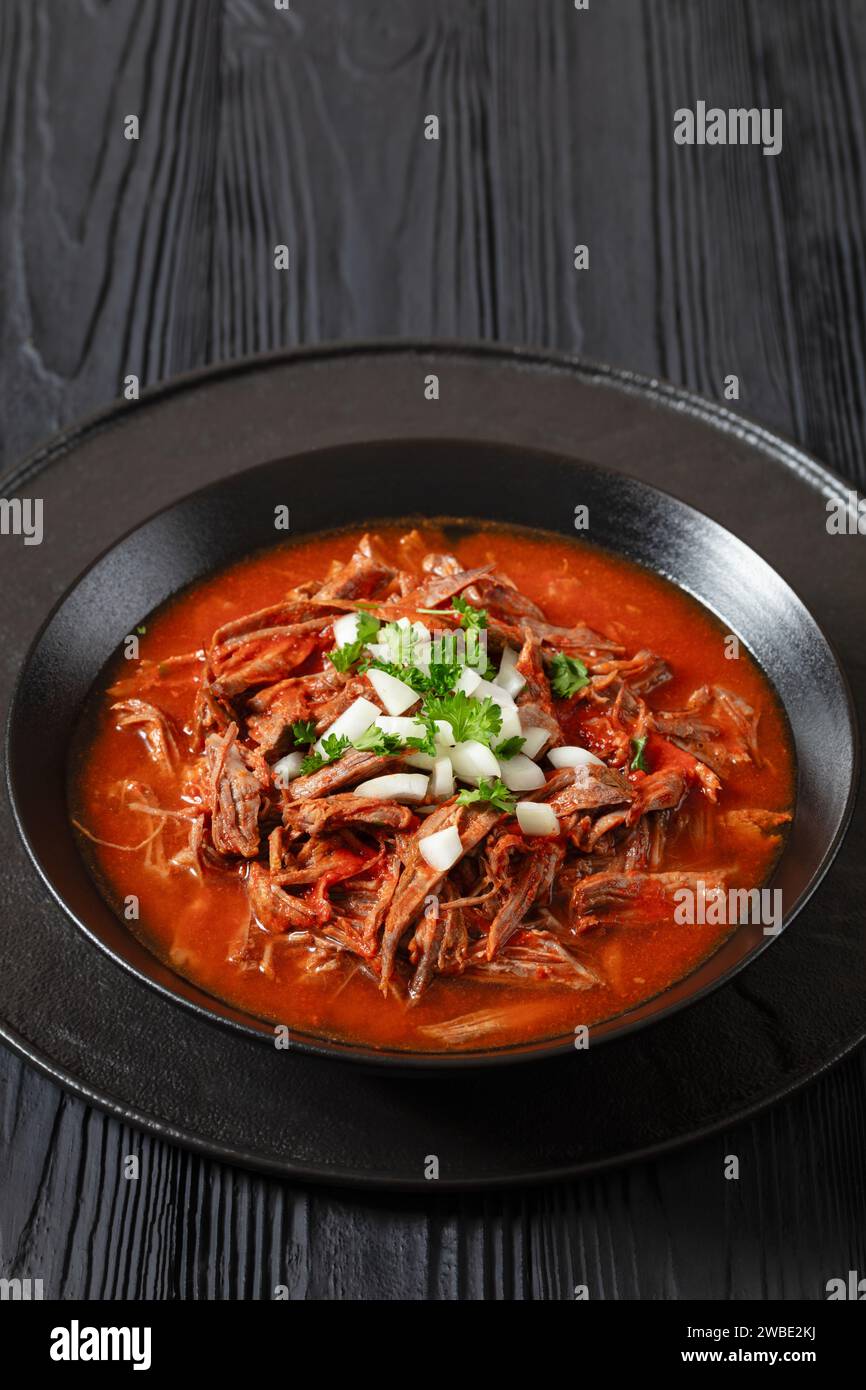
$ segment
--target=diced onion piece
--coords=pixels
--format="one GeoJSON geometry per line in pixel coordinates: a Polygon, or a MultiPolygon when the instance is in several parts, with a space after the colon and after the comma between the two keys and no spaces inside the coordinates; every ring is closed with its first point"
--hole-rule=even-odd
{"type": "Polygon", "coordinates": [[[544,785],[546,780],[542,769],[523,753],[519,753],[509,759],[502,759],[500,776],[502,780],[509,789],[515,791],[527,791],[536,789],[544,785]]]}
{"type": "Polygon", "coordinates": [[[359,614],[355,612],[349,612],[337,619],[332,625],[335,641],[338,649],[357,641],[360,619],[359,614]]]}
{"type": "Polygon", "coordinates": [[[455,772],[460,778],[474,782],[486,778],[498,778],[500,774],[499,762],[488,747],[476,740],[469,740],[456,744],[450,751],[450,758],[455,772]]]}
{"type": "Polygon", "coordinates": [[[548,743],[551,736],[548,730],[538,726],[525,727],[521,725],[521,736],[525,739],[522,751],[524,755],[530,758],[536,758],[544,746],[548,743]]]}
{"type": "Polygon", "coordinates": [[[386,709],[389,715],[398,716],[420,699],[419,695],[408,684],[385,672],[373,668],[367,671],[367,677],[386,709]]]}
{"type": "Polygon", "coordinates": [[[501,728],[496,740],[501,741],[521,735],[521,731],[518,711],[513,699],[500,685],[481,679],[472,691],[471,698],[481,701],[489,698],[499,708],[501,715],[501,728]]]}
{"type": "Polygon", "coordinates": [[[295,751],[285,756],[272,765],[273,783],[279,788],[285,787],[288,782],[300,775],[301,766],[304,760],[305,754],[299,751],[295,751]]]}
{"type": "Polygon", "coordinates": [[[555,813],[548,804],[525,801],[516,803],[516,814],[519,825],[524,834],[531,836],[543,836],[558,835],[560,831],[560,823],[555,813]]]}
{"type": "Polygon", "coordinates": [[[513,705],[500,706],[502,719],[500,732],[497,736],[497,742],[504,741],[513,737],[522,737],[522,731],[517,707],[513,705]]]}
{"type": "Polygon", "coordinates": [[[461,857],[463,849],[459,834],[455,826],[450,826],[442,830],[418,839],[419,852],[430,867],[441,873],[447,872],[461,857]]]}
{"type": "Polygon", "coordinates": [[[500,686],[513,698],[522,690],[526,683],[525,678],[516,670],[516,664],[519,657],[519,653],[507,645],[503,652],[496,683],[500,686]]]}
{"type": "MultiPolygon", "coordinates": [[[[380,708],[361,696],[341,715],[333,723],[324,733],[323,738],[331,735],[347,737],[352,743],[370,726],[381,713],[380,708]]],[[[322,737],[314,745],[317,752],[322,752],[322,737]]]]}
{"type": "Polygon", "coordinates": [[[431,772],[436,761],[434,757],[428,754],[420,752],[407,752],[402,755],[404,761],[407,765],[421,769],[427,772],[431,772]]]}
{"type": "Polygon", "coordinates": [[[369,779],[361,783],[353,789],[355,795],[385,800],[405,802],[422,802],[426,799],[429,780],[428,776],[418,773],[395,773],[369,779]]]}
{"type": "Polygon", "coordinates": [[[512,707],[515,703],[511,695],[500,684],[481,679],[472,691],[472,697],[479,700],[489,698],[501,707],[512,707]]]}
{"type": "Polygon", "coordinates": [[[457,741],[454,736],[451,724],[445,720],[440,719],[434,721],[438,730],[436,742],[447,747],[453,747],[457,741]]]}
{"type": "Polygon", "coordinates": [[[454,779],[452,763],[450,757],[442,757],[435,760],[430,778],[429,793],[430,799],[436,801],[446,801],[454,794],[454,779]]]}
{"type": "Polygon", "coordinates": [[[455,688],[469,696],[474,694],[477,688],[482,682],[482,678],[473,670],[464,666],[455,688]]]}
{"type": "Polygon", "coordinates": [[[582,766],[590,764],[605,766],[602,760],[588,750],[581,747],[565,745],[551,749],[548,754],[549,761],[557,768],[582,766]]]}

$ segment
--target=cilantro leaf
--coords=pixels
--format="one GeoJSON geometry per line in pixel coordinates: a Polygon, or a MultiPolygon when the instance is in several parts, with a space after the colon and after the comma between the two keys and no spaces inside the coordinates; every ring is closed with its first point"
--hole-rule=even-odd
{"type": "Polygon", "coordinates": [[[633,756],[630,766],[632,770],[640,770],[646,772],[649,770],[646,763],[644,755],[644,751],[647,740],[647,736],[633,737],[631,741],[633,756]]]}
{"type": "Polygon", "coordinates": [[[363,751],[371,751],[383,755],[396,753],[400,751],[403,746],[403,741],[398,734],[387,733],[377,726],[373,724],[353,741],[354,748],[363,751]]]}
{"type": "Polygon", "coordinates": [[[300,745],[311,744],[315,742],[316,738],[316,726],[314,721],[295,721],[292,725],[292,732],[295,742],[300,745]]]}
{"type": "Polygon", "coordinates": [[[525,738],[520,736],[514,736],[500,743],[494,750],[496,757],[502,759],[510,759],[518,754],[521,750],[525,742],[525,738]]]}
{"type": "Polygon", "coordinates": [[[441,697],[433,696],[426,698],[421,714],[425,718],[445,720],[449,723],[456,741],[474,740],[490,745],[490,740],[502,730],[502,716],[500,707],[489,697],[481,701],[471,699],[461,690],[452,695],[441,697]]]}
{"type": "Polygon", "coordinates": [[[355,641],[333,649],[324,654],[338,672],[344,673],[360,659],[362,651],[379,631],[379,620],[369,613],[362,609],[357,611],[358,620],[357,635],[355,641]]]}
{"type": "Polygon", "coordinates": [[[427,689],[425,693],[441,696],[449,694],[456,687],[462,669],[458,663],[431,663],[428,677],[422,677],[426,682],[427,689]]]}
{"type": "Polygon", "coordinates": [[[300,768],[300,775],[308,775],[319,770],[324,766],[339,760],[343,754],[351,745],[350,740],[344,736],[329,734],[321,740],[322,751],[315,750],[310,752],[304,759],[300,768]]]}
{"type": "Polygon", "coordinates": [[[329,763],[338,760],[351,745],[351,741],[346,736],[331,734],[324,737],[321,741],[322,751],[326,756],[329,763]]]}
{"type": "Polygon", "coordinates": [[[318,752],[312,752],[303,759],[300,768],[300,775],[304,776],[309,775],[317,771],[326,764],[326,759],[318,752]]]}
{"type": "Polygon", "coordinates": [[[513,813],[516,803],[516,799],[500,779],[490,780],[481,778],[477,788],[462,790],[457,798],[457,804],[469,804],[481,801],[487,802],[495,808],[507,814],[513,813]]]}
{"type": "Polygon", "coordinates": [[[552,673],[551,687],[558,699],[568,699],[590,683],[586,666],[577,658],[570,657],[558,651],[553,657],[551,665],[552,673]]]}
{"type": "Polygon", "coordinates": [[[364,666],[363,670],[373,669],[382,671],[402,681],[420,694],[426,693],[428,686],[427,677],[415,666],[406,666],[376,658],[364,666]]]}
{"type": "Polygon", "coordinates": [[[488,615],[487,610],[475,607],[459,594],[452,598],[452,609],[459,614],[459,626],[466,630],[479,630],[488,627],[488,615]]]}
{"type": "Polygon", "coordinates": [[[407,738],[407,746],[417,752],[423,753],[435,758],[438,752],[436,742],[438,731],[435,721],[431,717],[422,715],[421,719],[426,731],[423,737],[416,736],[407,738]]]}

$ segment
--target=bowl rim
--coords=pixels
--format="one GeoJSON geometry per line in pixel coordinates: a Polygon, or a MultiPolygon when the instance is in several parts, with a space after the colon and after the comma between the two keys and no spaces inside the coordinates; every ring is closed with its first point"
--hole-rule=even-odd
{"type": "MultiPolygon", "coordinates": [[[[713,518],[666,489],[585,459],[567,458],[551,450],[533,446],[528,452],[539,458],[565,463],[653,494],[743,547],[771,571],[818,633],[831,656],[844,698],[848,732],[853,753],[844,805],[835,832],[792,910],[785,914],[779,933],[764,936],[719,975],[664,1006],[657,1005],[667,992],[686,982],[736,935],[736,928],[686,975],[628,1009],[590,1026],[594,1045],[615,1040],[674,1015],[722,987],[756,959],[789,926],[810,899],[830,869],[848,830],[855,805],[860,766],[861,746],[851,687],[844,666],[822,625],[779,572],[745,542],[713,518]],[[653,1003],[658,1006],[642,1017],[640,1012],[653,1003]]],[[[281,455],[188,491],[129,528],[89,562],[56,600],[30,643],[14,683],[4,734],[6,784],[16,829],[36,870],[67,919],[118,965],[165,998],[213,1022],[272,1045],[276,1022],[260,1019],[219,998],[177,972],[170,972],[199,997],[191,998],[150,975],[115,951],[69,906],[43,866],[20,812],[10,756],[25,677],[45,634],[59,611],[92,571],[131,537],[163,516],[208,493],[235,488],[244,477],[304,454],[337,455],[359,449],[400,442],[388,436],[281,455]]],[[[291,1048],[307,1055],[346,1061],[380,1069],[440,1074],[447,1070],[509,1065],[571,1054],[574,1049],[573,1035],[567,1034],[474,1051],[426,1052],[376,1046],[315,1035],[290,1027],[291,1048]]],[[[237,368],[260,366],[261,358],[252,358],[211,371],[207,368],[173,380],[154,394],[170,393],[196,379],[210,380],[237,368]]],[[[642,561],[620,556],[667,581],[700,603],[708,611],[720,617],[713,605],[680,581],[642,561]]],[[[411,439],[413,444],[441,447],[460,443],[465,448],[466,440],[435,434],[411,439]]],[[[513,524],[487,518],[467,517],[465,522],[507,529],[513,524]]],[[[695,397],[701,413],[717,411],[742,425],[731,413],[695,397]]],[[[623,373],[636,388],[657,390],[658,383],[623,373]]],[[[341,528],[324,527],[298,534],[299,543],[341,528]]],[[[296,359],[295,353],[264,354],[266,362],[282,363],[296,359]]],[[[134,933],[129,934],[166,970],[172,969],[134,933]]],[[[785,704],[775,690],[772,674],[753,656],[777,696],[787,719],[785,704]]],[[[620,385],[615,368],[602,368],[608,385],[620,385]]],[[[478,439],[472,443],[481,447],[503,447],[501,441],[478,439]]],[[[347,530],[377,524],[376,518],[353,522],[347,530]]],[[[192,586],[221,571],[218,567],[188,582],[192,586]]],[[[591,541],[599,549],[616,557],[619,553],[610,546],[591,541]]],[[[397,524],[401,517],[378,517],[379,524],[397,524]]],[[[542,534],[542,527],[523,526],[525,533],[542,534]]],[[[678,408],[684,393],[671,386],[678,408]]],[[[552,356],[540,353],[537,360],[549,366],[552,356]]],[[[426,350],[447,349],[447,344],[432,344],[426,350]]],[[[769,881],[773,880],[784,855],[784,848],[769,881]]],[[[93,876],[82,857],[82,868],[92,880],[93,876]]],[[[401,342],[392,346],[405,350],[413,345],[401,342]]],[[[115,418],[116,406],[101,415],[115,418]]],[[[516,354],[511,350],[503,355],[511,358],[516,354]]],[[[51,452],[48,444],[40,454],[51,452]]],[[[256,547],[249,554],[269,547],[256,547]]],[[[158,607],[172,599],[170,594],[158,607]]],[[[373,351],[382,345],[370,344],[373,351]]]]}

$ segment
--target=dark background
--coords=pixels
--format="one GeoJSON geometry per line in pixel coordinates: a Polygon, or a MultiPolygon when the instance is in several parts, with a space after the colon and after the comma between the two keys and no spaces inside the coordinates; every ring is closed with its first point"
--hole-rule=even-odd
{"type": "MultiPolygon", "coordinates": [[[[111,400],[131,371],[146,385],[195,366],[296,342],[388,336],[483,338],[564,349],[664,377],[718,399],[729,372],[740,377],[740,410],[806,445],[855,484],[866,484],[866,206],[866,3],[858,0],[593,0],[583,13],[569,0],[294,0],[285,14],[269,0],[0,0],[0,445],[5,469],[49,432],[111,400]],[[784,151],[770,159],[757,148],[680,148],[673,143],[673,111],[703,98],[709,105],[782,107],[784,151]],[[290,246],[291,271],[273,271],[274,244],[290,246]],[[590,246],[590,270],[573,270],[574,244],[590,246]],[[424,116],[440,116],[440,141],[423,139],[424,116]],[[122,138],[127,114],[141,118],[139,142],[122,138]]],[[[659,1160],[581,1182],[515,1193],[400,1201],[304,1188],[227,1168],[132,1131],[64,1094],[9,1053],[0,1049],[0,1274],[43,1277],[47,1297],[267,1298],[280,1283],[296,1298],[569,1298],[577,1282],[604,1298],[823,1298],[826,1280],[866,1266],[866,1061],[861,1051],[807,1090],[759,1119],[659,1160]],[[141,1180],[123,1179],[122,1157],[141,1155],[141,1180]],[[725,1154],[740,1156],[740,1181],[722,1178],[725,1154]]]]}

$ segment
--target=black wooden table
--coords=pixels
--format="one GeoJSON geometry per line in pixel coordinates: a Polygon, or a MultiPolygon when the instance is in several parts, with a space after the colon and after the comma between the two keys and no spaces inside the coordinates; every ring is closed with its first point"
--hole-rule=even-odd
{"type": "MultiPolygon", "coordinates": [[[[485,338],[564,349],[666,377],[719,400],[731,374],[740,382],[735,408],[795,438],[861,487],[866,483],[866,2],[850,0],[591,0],[586,11],[567,0],[322,0],[174,0],[3,0],[0,6],[0,377],[3,468],[52,430],[116,397],[129,373],[145,385],[195,366],[290,343],[388,336],[485,338]],[[676,145],[673,112],[701,100],[709,106],[782,108],[783,150],[676,145]],[[289,247],[289,271],[274,273],[274,246],[289,247]],[[575,269],[575,246],[588,247],[589,268],[575,269]]],[[[143,1136],[67,1097],[6,1051],[0,1050],[0,1275],[43,1278],[46,1298],[269,1298],[280,1284],[295,1298],[570,1298],[577,1283],[602,1298],[824,1298],[826,1280],[866,1266],[866,1057],[857,1054],[809,1089],[759,1119],[660,1160],[589,1180],[530,1192],[412,1202],[301,1188],[227,1168],[143,1136]],[[125,1155],[141,1156],[139,1181],[123,1178],[125,1155]],[[740,1181],[723,1178],[728,1154],[740,1156],[740,1181]]]]}

